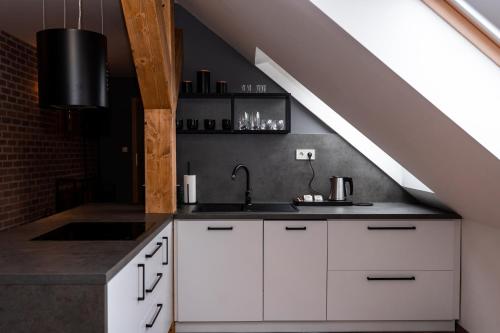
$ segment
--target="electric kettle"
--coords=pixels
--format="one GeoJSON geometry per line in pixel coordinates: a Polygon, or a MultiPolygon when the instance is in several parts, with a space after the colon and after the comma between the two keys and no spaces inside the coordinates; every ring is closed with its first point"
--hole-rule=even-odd
{"type": "Polygon", "coordinates": [[[346,184],[349,183],[350,189],[349,195],[353,195],[353,179],[350,177],[341,177],[332,176],[330,179],[331,187],[329,196],[327,200],[334,201],[342,201],[346,200],[347,193],[346,184]]]}

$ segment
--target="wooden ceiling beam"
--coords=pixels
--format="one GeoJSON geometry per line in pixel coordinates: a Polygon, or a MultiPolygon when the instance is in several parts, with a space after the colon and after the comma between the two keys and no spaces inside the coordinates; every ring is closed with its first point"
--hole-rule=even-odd
{"type": "MultiPolygon", "coordinates": [[[[171,23],[165,21],[165,11],[172,10],[173,7],[165,3],[173,1],[146,0],[121,0],[124,15],[128,33],[137,76],[139,82],[142,100],[145,109],[163,109],[171,107],[171,102],[173,98],[171,88],[173,83],[170,76],[173,68],[173,59],[170,54],[174,41],[171,34],[166,27],[170,27],[171,23]]],[[[173,13],[170,13],[170,17],[173,18],[173,13]]]]}
{"type": "Polygon", "coordinates": [[[174,9],[172,0],[121,0],[124,15],[144,108],[145,130],[145,157],[146,213],[173,213],[176,209],[176,136],[175,117],[182,59],[182,33],[174,30],[174,9]]]}

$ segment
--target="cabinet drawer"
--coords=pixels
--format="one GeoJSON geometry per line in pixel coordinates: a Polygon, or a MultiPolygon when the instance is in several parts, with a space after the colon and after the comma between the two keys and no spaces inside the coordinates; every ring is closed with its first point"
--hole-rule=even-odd
{"type": "Polygon", "coordinates": [[[137,332],[144,333],[166,333],[170,327],[166,325],[168,321],[167,316],[167,311],[172,309],[159,299],[152,303],[146,315],[141,322],[137,332]]]}
{"type": "Polygon", "coordinates": [[[336,221],[330,220],[328,224],[328,270],[335,270],[453,270],[455,266],[455,260],[458,255],[459,222],[455,220],[436,221],[428,220],[418,221],[410,220],[404,221],[362,220],[336,221]]]}
{"type": "Polygon", "coordinates": [[[327,320],[449,320],[456,319],[454,315],[454,271],[420,271],[416,272],[406,271],[329,271],[328,279],[327,320]]]}

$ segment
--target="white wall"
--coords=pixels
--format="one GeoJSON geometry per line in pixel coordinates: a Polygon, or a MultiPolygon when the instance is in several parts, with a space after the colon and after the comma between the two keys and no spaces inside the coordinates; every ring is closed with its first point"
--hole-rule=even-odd
{"type": "Polygon", "coordinates": [[[500,229],[485,224],[480,222],[465,219],[462,224],[462,270],[461,317],[460,324],[471,333],[491,333],[500,331],[500,229]]]}
{"type": "Polygon", "coordinates": [[[413,87],[499,159],[500,155],[500,70],[498,66],[423,3],[417,0],[334,0],[310,0],[314,4],[413,87]]]}

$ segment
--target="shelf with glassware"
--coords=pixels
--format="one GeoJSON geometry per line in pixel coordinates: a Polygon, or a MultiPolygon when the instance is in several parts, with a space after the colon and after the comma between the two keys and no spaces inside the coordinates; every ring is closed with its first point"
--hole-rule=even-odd
{"type": "Polygon", "coordinates": [[[285,134],[290,133],[291,95],[287,93],[243,93],[209,94],[190,93],[190,94],[180,94],[177,112],[177,134],[285,134]],[[188,107],[180,105],[191,100],[195,100],[199,103],[188,107]],[[199,109],[202,100],[201,108],[206,110],[202,113],[193,111],[198,105],[199,109]],[[221,117],[221,106],[227,103],[226,110],[222,110],[225,115],[221,117]],[[216,110],[209,110],[212,102],[216,110]]]}

